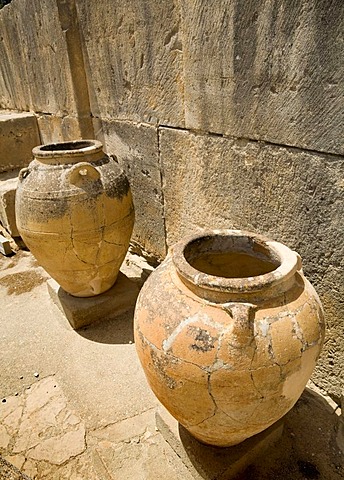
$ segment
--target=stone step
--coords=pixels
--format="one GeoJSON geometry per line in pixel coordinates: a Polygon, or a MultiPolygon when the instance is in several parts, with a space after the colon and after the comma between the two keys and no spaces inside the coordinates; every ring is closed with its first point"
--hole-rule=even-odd
{"type": "Polygon", "coordinates": [[[15,170],[13,171],[0,174],[0,222],[9,234],[13,237],[19,237],[20,235],[17,228],[15,216],[15,195],[18,182],[18,176],[19,170],[15,170]]]}
{"type": "Polygon", "coordinates": [[[32,151],[33,147],[37,146],[41,143],[36,115],[29,112],[20,112],[22,113],[0,110],[0,173],[12,170],[26,166],[32,160],[32,151]]]}

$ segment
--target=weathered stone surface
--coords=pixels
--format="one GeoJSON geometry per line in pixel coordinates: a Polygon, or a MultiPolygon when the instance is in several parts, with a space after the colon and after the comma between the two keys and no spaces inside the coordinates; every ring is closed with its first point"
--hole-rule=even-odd
{"type": "Polygon", "coordinates": [[[7,231],[14,237],[20,236],[16,225],[15,212],[15,195],[18,182],[18,171],[14,171],[0,174],[0,222],[7,231]]]}
{"type": "Polygon", "coordinates": [[[35,115],[28,112],[20,113],[5,111],[0,111],[0,173],[28,165],[32,158],[32,149],[41,143],[37,122],[35,115]]]}
{"type": "MultiPolygon", "coordinates": [[[[19,396],[8,397],[0,406],[0,431],[5,430],[8,438],[7,442],[0,442],[0,452],[19,461],[18,457],[24,457],[26,461],[21,466],[23,473],[27,471],[26,462],[32,460],[38,462],[45,461],[55,465],[60,465],[86,450],[85,439],[85,428],[80,419],[69,409],[65,398],[55,379],[51,376],[39,381],[19,396]]],[[[27,473],[31,474],[31,467],[27,473]]],[[[3,433],[1,439],[5,438],[3,433]]]]}
{"type": "Polygon", "coordinates": [[[76,0],[80,26],[84,40],[84,53],[93,115],[118,119],[133,120],[179,126],[184,126],[183,89],[183,69],[181,24],[178,0],[159,2],[138,2],[130,0],[119,1],[107,0],[98,3],[91,0],[76,0]]]}
{"type": "Polygon", "coordinates": [[[88,444],[90,446],[99,444],[102,441],[106,441],[116,443],[127,441],[131,438],[137,438],[142,436],[148,432],[154,432],[155,422],[155,408],[154,408],[135,416],[113,424],[110,424],[104,427],[93,431],[89,433],[88,444]]]}
{"type": "Polygon", "coordinates": [[[160,129],[160,146],[164,183],[164,191],[167,239],[170,246],[184,235],[200,228],[241,228],[261,233],[282,242],[299,252],[303,259],[305,272],[321,296],[327,322],[327,336],[324,349],[313,379],[335,397],[340,395],[343,379],[344,344],[342,310],[344,287],[342,278],[344,251],[341,237],[344,230],[343,178],[344,170],[344,159],[340,157],[308,153],[300,150],[208,135],[200,135],[173,129],[160,129]]]}
{"type": "Polygon", "coordinates": [[[33,5],[31,1],[25,0],[20,2],[14,1],[7,8],[2,10],[0,17],[0,29],[2,33],[0,41],[0,56],[2,60],[0,67],[0,107],[8,109],[29,110],[39,113],[53,114],[58,118],[77,114],[80,134],[83,138],[94,138],[94,131],[91,117],[87,82],[81,47],[81,41],[74,1],[68,2],[61,0],[44,0],[37,2],[33,5]]]}
{"type": "Polygon", "coordinates": [[[132,479],[139,480],[160,480],[163,478],[167,480],[173,480],[177,479],[190,480],[193,478],[185,465],[180,460],[169,445],[163,440],[162,436],[158,435],[154,432],[149,432],[146,437],[134,439],[129,443],[123,443],[116,445],[112,445],[107,442],[99,442],[97,447],[93,454],[93,463],[96,467],[99,473],[101,478],[106,478],[100,469],[101,465],[105,466],[108,472],[114,472],[114,478],[132,479]]]}
{"type": "Polygon", "coordinates": [[[137,285],[120,272],[114,286],[105,292],[94,297],[82,298],[82,299],[71,296],[62,289],[57,282],[52,279],[47,282],[48,290],[53,301],[67,318],[73,328],[76,329],[115,317],[134,308],[135,303],[139,290],[137,285]]]}
{"type": "Polygon", "coordinates": [[[61,117],[54,115],[37,114],[37,120],[38,124],[41,138],[41,143],[44,144],[54,143],[64,141],[81,139],[82,137],[78,117],[72,116],[67,116],[61,117]]]}
{"type": "Polygon", "coordinates": [[[162,186],[161,171],[159,161],[159,150],[157,130],[154,126],[117,121],[115,122],[103,122],[103,128],[102,132],[108,154],[116,156],[120,165],[124,170],[131,186],[135,208],[135,224],[132,239],[150,254],[158,258],[163,258],[166,253],[162,186]]]}
{"type": "Polygon", "coordinates": [[[0,12],[0,29],[1,33],[0,50],[1,63],[0,68],[0,104],[3,108],[55,113],[76,111],[75,99],[65,36],[60,23],[56,1],[44,0],[33,3],[28,0],[14,1],[0,12]]]}
{"type": "Polygon", "coordinates": [[[335,1],[315,0],[288,2],[254,0],[243,8],[241,0],[194,2],[182,1],[182,18],[186,124],[188,128],[219,133],[324,151],[343,154],[344,150],[344,80],[344,67],[341,61],[344,37],[344,3],[335,1]]]}

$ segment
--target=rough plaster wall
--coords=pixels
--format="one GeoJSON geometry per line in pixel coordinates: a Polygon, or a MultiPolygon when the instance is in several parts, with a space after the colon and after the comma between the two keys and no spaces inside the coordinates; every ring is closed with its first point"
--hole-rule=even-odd
{"type": "Polygon", "coordinates": [[[38,117],[43,142],[86,136],[80,118],[93,118],[94,136],[103,141],[109,153],[116,155],[130,178],[137,211],[134,239],[153,255],[162,257],[165,252],[165,229],[169,245],[190,229],[206,226],[229,226],[244,227],[267,234],[288,244],[303,256],[306,273],[320,292],[326,310],[328,326],[327,342],[314,379],[337,398],[343,388],[344,338],[341,308],[344,301],[342,236],[343,232],[344,78],[343,63],[344,3],[338,0],[255,0],[244,3],[238,0],[109,1],[71,0],[15,0],[0,12],[0,107],[41,112],[38,117]]]}

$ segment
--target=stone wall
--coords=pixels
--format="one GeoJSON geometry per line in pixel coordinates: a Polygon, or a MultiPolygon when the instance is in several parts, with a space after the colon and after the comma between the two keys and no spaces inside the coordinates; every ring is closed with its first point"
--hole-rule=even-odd
{"type": "Polygon", "coordinates": [[[240,227],[266,234],[285,243],[302,254],[305,272],[319,292],[325,307],[328,327],[327,340],[313,380],[338,399],[344,386],[344,322],[342,312],[344,300],[343,276],[344,256],[343,242],[344,222],[344,65],[342,61],[344,42],[344,3],[339,0],[192,0],[102,0],[15,0],[0,11],[0,108],[36,112],[43,142],[82,137],[96,137],[104,143],[109,154],[116,154],[132,183],[137,216],[133,239],[148,255],[163,258],[167,247],[191,230],[206,227],[240,227]]]}

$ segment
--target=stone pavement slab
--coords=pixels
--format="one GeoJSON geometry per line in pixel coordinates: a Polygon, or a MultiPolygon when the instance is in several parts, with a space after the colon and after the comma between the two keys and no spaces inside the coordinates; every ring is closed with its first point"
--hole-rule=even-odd
{"type": "Polygon", "coordinates": [[[85,427],[80,418],[68,408],[67,401],[54,377],[50,376],[37,382],[21,394],[3,398],[0,407],[0,442],[1,454],[9,461],[16,464],[21,470],[30,472],[26,464],[29,460],[33,460],[37,462],[44,461],[54,465],[60,465],[83,452],[86,448],[85,439],[85,427]]]}

